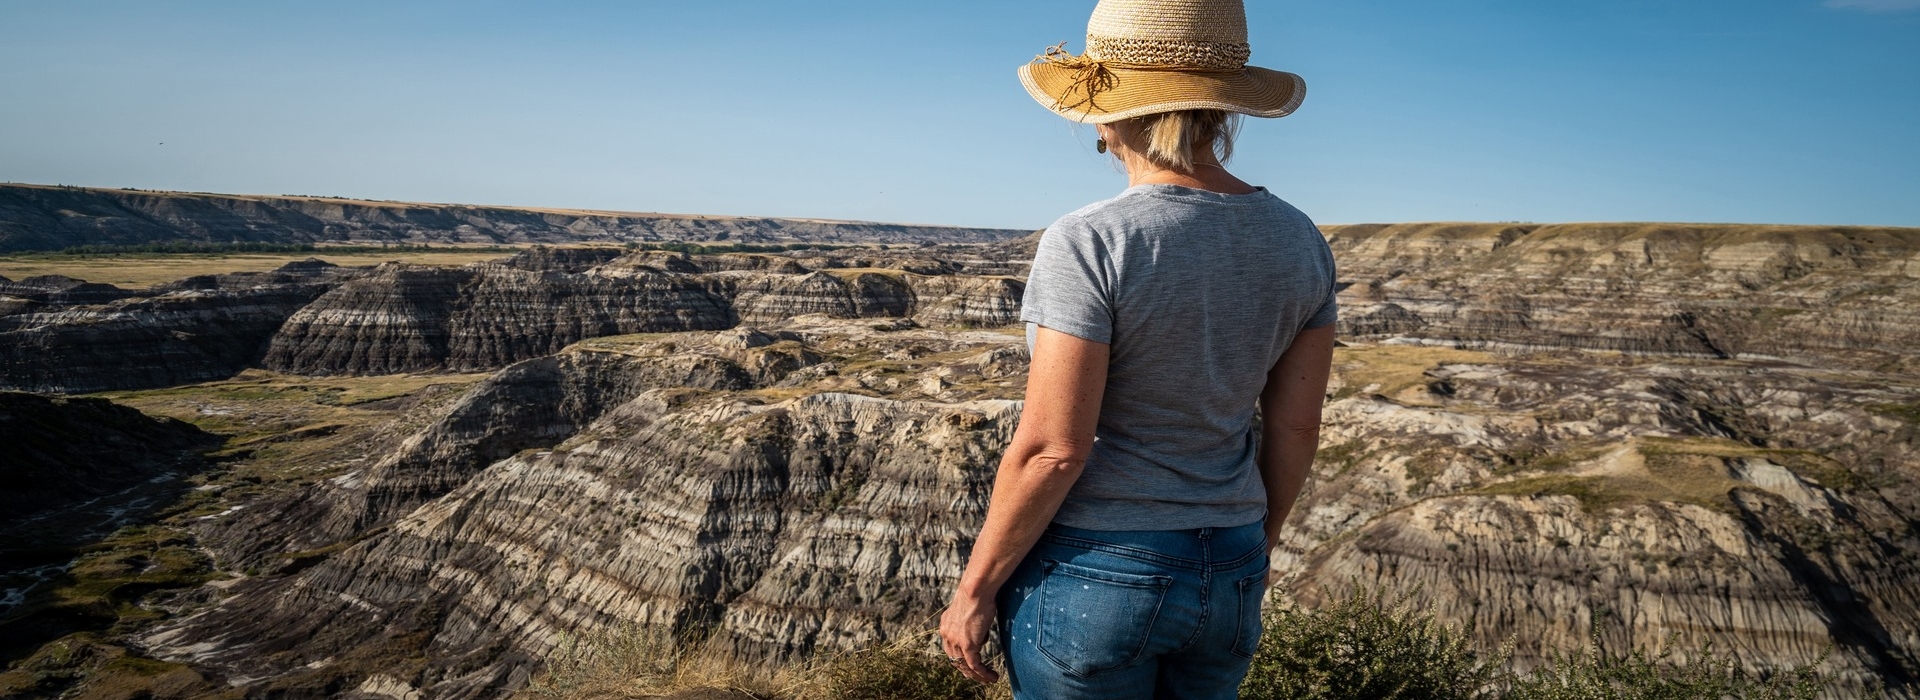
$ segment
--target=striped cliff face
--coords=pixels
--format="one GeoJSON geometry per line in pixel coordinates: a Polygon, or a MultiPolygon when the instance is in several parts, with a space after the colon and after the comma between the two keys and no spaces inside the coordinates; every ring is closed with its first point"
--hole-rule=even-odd
{"type": "MultiPolygon", "coordinates": [[[[743,657],[776,663],[875,643],[921,629],[950,593],[984,509],[993,469],[1017,419],[1027,366],[1017,315],[1021,243],[992,248],[722,256],[541,250],[447,273],[394,267],[338,272],[262,344],[325,351],[296,357],[402,357],[429,372],[481,370],[472,382],[369,401],[355,424],[324,436],[303,413],[231,472],[273,476],[215,491],[180,526],[229,578],[136,628],[136,648],[261,693],[383,682],[381,693],[490,697],[520,685],[567,635],[630,622],[701,634],[743,657]],[[413,340],[430,316],[443,329],[441,349],[412,355],[413,340]]],[[[1913,231],[1864,229],[1778,230],[1728,227],[1328,226],[1341,274],[1342,332],[1314,477],[1284,532],[1274,603],[1325,601],[1355,582],[1388,587],[1449,622],[1472,622],[1483,647],[1514,641],[1522,667],[1597,637],[1610,649],[1708,641],[1755,669],[1783,669],[1820,657],[1843,689],[1913,681],[1920,620],[1920,378],[1905,340],[1916,261],[1913,231]]],[[[129,397],[147,410],[267,412],[236,394],[183,387],[129,397]]],[[[288,365],[276,381],[389,382],[396,376],[325,359],[288,365]]]]}

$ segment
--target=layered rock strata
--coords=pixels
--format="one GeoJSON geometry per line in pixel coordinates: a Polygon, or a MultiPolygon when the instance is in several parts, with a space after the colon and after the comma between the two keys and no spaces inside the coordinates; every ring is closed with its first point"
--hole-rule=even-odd
{"type": "Polygon", "coordinates": [[[662,241],[716,241],[753,243],[868,242],[988,242],[1027,234],[1023,231],[804,219],[676,215],[392,202],[320,197],[235,195],[0,184],[0,251],[54,250],[83,245],[120,245],[178,241],[306,243],[332,241],[428,243],[473,242],[498,243],[534,243],[662,241]]]}
{"type": "Polygon", "coordinates": [[[105,303],[94,297],[61,296],[84,285],[70,285],[10,309],[0,308],[0,388],[66,393],[178,385],[224,378],[258,361],[284,320],[351,274],[323,263],[318,266],[290,263],[276,271],[195,277],[121,296],[117,291],[105,303]]]}
{"type": "MultiPolygon", "coordinates": [[[[555,329],[510,306],[517,293],[551,300],[624,280],[671,280],[710,295],[737,327],[590,338],[508,367],[405,438],[391,456],[278,501],[249,501],[195,526],[225,567],[259,572],[222,589],[226,597],[142,637],[150,654],[192,662],[263,697],[360,686],[377,676],[384,693],[487,697],[521,684],[563,635],[633,622],[703,635],[746,657],[779,660],[870,644],[922,628],[951,589],[983,508],[986,484],[1016,417],[1026,366],[1019,329],[966,330],[1013,322],[1019,282],[988,273],[1030,240],[981,251],[946,275],[911,272],[926,251],[714,256],[544,252],[464,271],[437,305],[448,330],[466,313],[522,319],[474,327],[555,329]],[[489,274],[501,280],[492,306],[468,301],[489,274]]],[[[1914,697],[1919,676],[1920,388],[1896,308],[1855,301],[1905,299],[1909,232],[1843,229],[1786,236],[1791,260],[1838,250],[1822,264],[1785,263],[1768,229],[1644,227],[1580,231],[1527,227],[1329,227],[1342,267],[1343,332],[1315,476],[1290,521],[1275,565],[1289,577],[1274,602],[1314,604],[1356,583],[1383,587],[1474,631],[1488,649],[1512,640],[1520,667],[1596,639],[1609,650],[1711,641],[1752,669],[1775,671],[1819,659],[1842,695],[1885,682],[1894,697],[1914,697]],[[1726,320],[1740,298],[1761,306],[1816,299],[1838,320],[1795,326],[1778,353],[1735,349],[1742,328],[1726,320]],[[1620,240],[1670,268],[1635,262],[1620,240]]],[[[335,335],[405,349],[423,311],[339,317],[367,330],[289,329],[289,343],[335,335]]],[[[389,300],[405,282],[385,270],[356,293],[389,300]]],[[[616,313],[615,303],[541,301],[585,313],[616,313]]],[[[542,347],[495,341],[497,362],[542,347]]]]}
{"type": "MultiPolygon", "coordinates": [[[[1523,668],[1598,636],[1608,648],[1659,647],[1672,635],[1684,650],[1708,642],[1765,671],[1814,661],[1832,644],[1827,668],[1852,687],[1880,679],[1911,693],[1920,665],[1920,628],[1911,612],[1920,601],[1920,535],[1915,483],[1920,463],[1920,428],[1893,407],[1917,405],[1920,385],[1885,382],[1883,375],[1742,362],[1645,362],[1578,356],[1520,362],[1492,358],[1431,366],[1409,385],[1347,384],[1328,407],[1321,460],[1289,526],[1278,567],[1296,576],[1281,595],[1311,604],[1356,583],[1384,586],[1453,622],[1471,622],[1488,648],[1516,639],[1515,659],[1523,668]]],[[[1351,377],[1420,350],[1388,347],[1355,352],[1351,377]]]]}
{"type": "Polygon", "coordinates": [[[1909,371],[1920,332],[1920,228],[1630,224],[1497,225],[1489,224],[1405,224],[1326,227],[1341,280],[1342,331],[1353,336],[1408,339],[1465,347],[1576,348],[1683,356],[1776,358],[1811,364],[1874,368],[1894,363],[1909,371]]]}
{"type": "Polygon", "coordinates": [[[303,374],[362,374],[449,369],[459,371],[491,369],[549,354],[582,339],[621,334],[723,329],[739,323],[768,323],[812,313],[841,318],[909,318],[933,326],[1000,326],[1016,322],[1023,282],[1009,277],[929,276],[889,269],[830,267],[811,271],[792,260],[762,255],[687,256],[656,253],[630,254],[570,273],[587,262],[546,262],[543,257],[568,254],[545,252],[504,264],[479,263],[455,272],[393,263],[338,288],[293,315],[275,337],[263,364],[272,370],[303,374]]]}
{"type": "MultiPolygon", "coordinates": [[[[262,688],[298,685],[405,653],[425,652],[431,661],[407,680],[447,698],[487,695],[523,679],[561,632],[623,621],[656,624],[710,636],[747,655],[784,657],[881,638],[907,630],[945,593],[984,506],[991,464],[1010,434],[1018,404],[994,397],[1014,394],[1023,363],[1014,333],[875,329],[871,323],[813,316],[778,329],[591,341],[561,354],[561,364],[581,368],[554,378],[538,360],[507,369],[408,442],[396,459],[314,488],[306,503],[352,500],[338,514],[398,518],[310,569],[240,585],[236,598],[150,638],[151,645],[211,666],[269,675],[262,688]],[[528,443],[545,444],[493,461],[500,452],[528,443]],[[876,365],[875,347],[891,347],[894,359],[876,365]],[[410,512],[385,497],[425,503],[410,512]]],[[[205,540],[239,542],[270,522],[237,517],[209,522],[205,540]]],[[[286,519],[311,523],[311,511],[280,510],[286,519]]],[[[283,540],[286,549],[318,544],[283,540]]]]}
{"type": "MultiPolygon", "coordinates": [[[[350,546],[308,570],[246,582],[234,599],[150,637],[151,652],[221,668],[275,668],[266,683],[313,683],[338,668],[372,668],[394,653],[434,660],[397,677],[430,696],[471,697],[522,680],[563,633],[634,622],[700,633],[747,657],[786,659],[873,643],[926,625],[954,584],[1012,420],[1024,365],[1022,338],[1010,331],[936,331],[814,316],[768,327],[592,340],[561,353],[562,362],[601,368],[533,382],[539,386],[618,387],[599,402],[552,398],[548,406],[600,405],[564,420],[507,397],[512,368],[409,443],[408,456],[311,491],[311,501],[347,503],[338,513],[373,514],[378,492],[415,494],[362,521],[350,546]],[[451,447],[496,433],[517,438],[484,453],[451,447]],[[779,361],[755,360],[745,352],[779,350],[779,361]],[[548,425],[539,437],[507,424],[548,425]]],[[[1383,586],[1456,623],[1470,622],[1489,649],[1513,639],[1521,667],[1597,637],[1610,648],[1709,642],[1763,672],[1814,661],[1832,644],[1825,668],[1849,689],[1879,681],[1910,694],[1920,633],[1910,612],[1920,608],[1920,534],[1917,530],[1920,385],[1876,374],[1737,360],[1646,359],[1577,353],[1508,356],[1390,345],[1341,349],[1315,478],[1292,518],[1277,566],[1291,576],[1275,597],[1310,604],[1356,583],[1383,586]]],[[[238,542],[264,522],[233,517],[207,525],[206,542],[238,542]]]]}

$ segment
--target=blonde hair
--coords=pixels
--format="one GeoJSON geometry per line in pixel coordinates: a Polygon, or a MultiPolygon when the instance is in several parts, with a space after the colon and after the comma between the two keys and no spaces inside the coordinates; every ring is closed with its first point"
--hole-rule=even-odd
{"type": "Polygon", "coordinates": [[[1194,169],[1193,154],[1203,148],[1210,152],[1223,164],[1230,159],[1241,120],[1241,115],[1223,110],[1197,109],[1156,113],[1118,121],[1114,125],[1121,138],[1155,164],[1161,167],[1186,172],[1194,169]]]}

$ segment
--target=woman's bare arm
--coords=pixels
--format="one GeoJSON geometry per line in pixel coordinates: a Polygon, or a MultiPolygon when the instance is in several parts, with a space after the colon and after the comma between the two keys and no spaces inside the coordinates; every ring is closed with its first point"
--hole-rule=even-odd
{"type": "Polygon", "coordinates": [[[1268,513],[1265,527],[1270,548],[1277,545],[1282,526],[1304,486],[1318,445],[1322,406],[1331,369],[1334,327],[1330,324],[1300,332],[1270,371],[1260,399],[1262,414],[1262,439],[1258,460],[1267,495],[1268,513]]]}
{"type": "Polygon", "coordinates": [[[962,659],[958,667],[966,676],[982,682],[994,682],[999,676],[981,660],[979,652],[997,615],[993,598],[1048,525],[1081,472],[1091,450],[1105,386],[1109,346],[1043,327],[1037,330],[1022,416],[998,469],[986,518],[950,607],[942,614],[941,633],[948,656],[962,659]]]}

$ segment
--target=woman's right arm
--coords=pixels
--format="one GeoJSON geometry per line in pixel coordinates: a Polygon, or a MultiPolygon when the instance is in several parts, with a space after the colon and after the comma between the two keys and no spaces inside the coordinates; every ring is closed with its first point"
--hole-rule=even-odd
{"type": "Polygon", "coordinates": [[[1270,371],[1260,398],[1262,413],[1262,437],[1258,459],[1267,495],[1268,513],[1265,528],[1270,549],[1278,544],[1283,524],[1304,486],[1318,445],[1322,406],[1331,370],[1334,324],[1301,330],[1270,371]]]}

